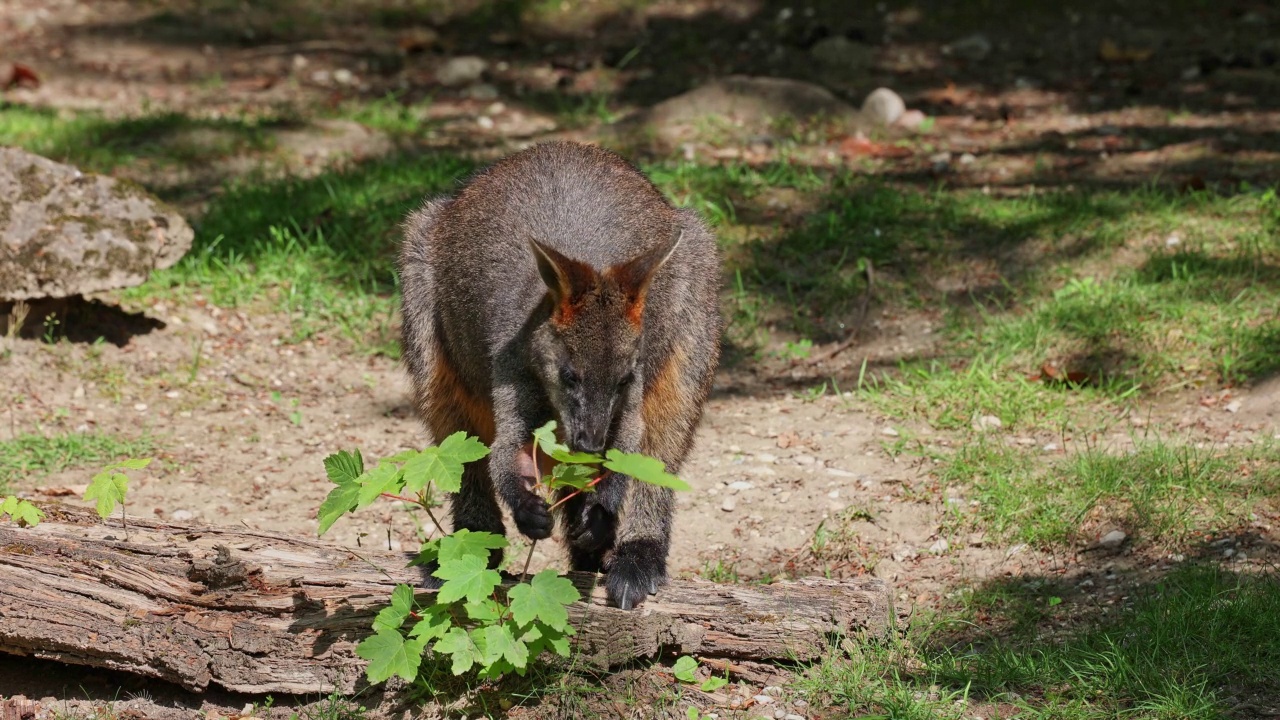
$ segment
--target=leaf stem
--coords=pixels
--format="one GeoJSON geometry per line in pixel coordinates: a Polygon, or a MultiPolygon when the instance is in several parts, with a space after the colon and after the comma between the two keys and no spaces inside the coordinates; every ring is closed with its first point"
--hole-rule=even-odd
{"type": "MultiPolygon", "coordinates": [[[[549,508],[552,511],[574,497],[581,494],[585,490],[576,490],[558,501],[549,508]]],[[[587,483],[585,487],[594,488],[600,481],[604,479],[605,475],[602,475],[587,483]]]]}
{"type": "Polygon", "coordinates": [[[534,549],[536,546],[537,540],[532,540],[530,547],[520,578],[520,582],[525,582],[527,576],[529,565],[530,565],[534,549]]]}

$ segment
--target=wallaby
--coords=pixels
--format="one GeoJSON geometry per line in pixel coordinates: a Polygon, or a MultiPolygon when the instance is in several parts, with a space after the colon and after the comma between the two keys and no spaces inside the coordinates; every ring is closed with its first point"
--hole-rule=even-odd
{"type": "MultiPolygon", "coordinates": [[[[491,446],[489,457],[466,468],[460,492],[450,498],[454,528],[505,533],[500,498],[521,533],[535,540],[550,537],[553,522],[548,504],[530,489],[538,469],[528,451],[532,430],[555,418],[563,441],[576,451],[600,453],[609,448],[652,455],[676,473],[689,452],[718,361],[722,325],[718,305],[720,262],[713,234],[692,210],[677,210],[640,171],[612,151],[580,143],[552,141],[507,156],[470,178],[454,198],[433,198],[407,218],[400,265],[403,293],[403,356],[412,381],[416,409],[436,442],[462,429],[491,446]]],[[[607,573],[606,586],[611,603],[628,610],[665,583],[674,504],[673,492],[613,474],[601,481],[595,493],[580,495],[561,507],[572,569],[607,573]]]]}

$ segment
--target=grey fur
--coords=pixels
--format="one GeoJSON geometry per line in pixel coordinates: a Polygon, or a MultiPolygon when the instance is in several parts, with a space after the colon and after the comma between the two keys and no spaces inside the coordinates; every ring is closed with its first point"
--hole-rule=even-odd
{"type": "MultiPolygon", "coordinates": [[[[416,406],[435,441],[461,428],[491,445],[490,458],[467,469],[463,491],[451,499],[455,527],[503,532],[497,497],[511,510],[519,531],[533,538],[548,537],[552,527],[547,504],[528,489],[529,464],[521,453],[535,427],[556,418],[571,447],[598,450],[605,446],[654,455],[676,473],[690,450],[718,359],[721,325],[718,304],[720,266],[714,236],[693,211],[675,209],[647,178],[618,155],[591,145],[560,142],[538,145],[508,157],[471,177],[454,199],[431,199],[408,218],[401,260],[404,359],[412,381],[416,406]]],[[[606,583],[612,602],[629,609],[665,581],[674,501],[671,492],[612,475],[593,493],[563,506],[572,564],[582,570],[609,569],[606,583]]]]}

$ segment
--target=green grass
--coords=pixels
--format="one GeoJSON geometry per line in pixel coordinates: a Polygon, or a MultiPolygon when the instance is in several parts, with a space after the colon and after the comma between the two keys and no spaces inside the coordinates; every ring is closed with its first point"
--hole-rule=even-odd
{"type": "Polygon", "coordinates": [[[0,493],[7,492],[9,483],[21,480],[27,481],[70,468],[100,465],[116,461],[124,457],[144,456],[152,452],[153,444],[149,438],[127,439],[105,434],[89,433],[69,433],[50,437],[38,435],[22,435],[12,440],[0,441],[0,493]]]}
{"type": "Polygon", "coordinates": [[[1194,534],[1222,532],[1245,522],[1258,505],[1280,508],[1280,455],[1272,442],[1243,448],[1205,449],[1155,440],[1141,440],[1129,453],[1095,447],[1047,461],[1043,450],[1008,447],[999,439],[978,438],[964,444],[943,466],[942,482],[955,485],[976,504],[952,516],[962,527],[981,528],[1009,542],[1025,542],[1039,547],[1086,544],[1095,539],[1100,529],[1118,525],[1136,541],[1184,542],[1194,534]]]}
{"type": "MultiPolygon", "coordinates": [[[[1274,573],[1255,575],[1237,574],[1209,566],[1187,566],[1136,592],[1130,604],[1098,610],[1089,603],[1062,602],[1043,614],[1048,621],[1009,635],[991,635],[959,617],[949,616],[913,625],[908,641],[887,647],[866,646],[860,659],[827,661],[812,669],[797,687],[814,702],[842,707],[852,714],[880,714],[895,718],[948,718],[992,716],[1077,720],[1118,717],[1211,719],[1230,716],[1233,705],[1256,702],[1268,708],[1280,692],[1280,676],[1273,671],[1280,663],[1280,578],[1274,573]]],[[[1034,600],[1045,607],[1052,596],[1040,592],[1034,600]]]]}

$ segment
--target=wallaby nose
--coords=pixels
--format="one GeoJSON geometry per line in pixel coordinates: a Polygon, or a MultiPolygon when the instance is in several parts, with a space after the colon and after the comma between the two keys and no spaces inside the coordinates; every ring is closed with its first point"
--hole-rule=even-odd
{"type": "Polygon", "coordinates": [[[574,433],[573,439],[574,451],[598,454],[604,453],[605,447],[605,434],[602,429],[592,428],[581,428],[574,433]]]}

